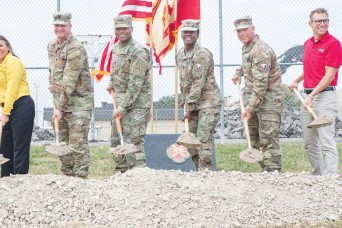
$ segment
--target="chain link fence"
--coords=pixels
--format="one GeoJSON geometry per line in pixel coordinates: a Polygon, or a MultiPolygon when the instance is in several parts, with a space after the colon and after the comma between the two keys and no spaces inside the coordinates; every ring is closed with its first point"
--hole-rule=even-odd
{"type": "MultiPolygon", "coordinates": [[[[320,7],[326,8],[330,15],[330,33],[342,41],[342,22],[340,18],[342,7],[340,0],[313,1],[295,0],[281,0],[277,1],[265,0],[252,1],[246,0],[201,0],[201,16],[200,41],[201,45],[208,48],[214,55],[216,79],[221,88],[225,103],[220,122],[216,130],[215,137],[223,139],[242,138],[242,124],[239,118],[238,96],[234,85],[230,79],[241,60],[241,43],[237,38],[234,28],[233,21],[239,17],[250,15],[256,28],[256,33],[272,47],[277,54],[281,66],[285,97],[284,104],[285,109],[282,118],[281,138],[301,138],[301,128],[299,120],[299,100],[286,89],[286,85],[301,73],[302,45],[305,40],[312,36],[312,31],[308,24],[310,12],[314,9],[320,7]]],[[[52,105],[52,96],[48,91],[48,62],[47,45],[49,41],[54,38],[52,19],[52,14],[58,10],[72,12],[72,32],[79,40],[83,42],[88,52],[91,68],[95,65],[101,52],[113,31],[113,17],[119,13],[123,0],[101,0],[97,1],[87,0],[80,1],[64,0],[52,0],[48,1],[32,0],[3,0],[0,18],[0,33],[9,39],[16,53],[23,61],[27,69],[27,75],[32,96],[36,105],[36,132],[34,140],[48,139],[53,138],[51,121],[52,105]]],[[[183,113],[182,109],[175,113],[175,94],[179,92],[179,85],[175,85],[176,77],[174,65],[175,50],[182,47],[181,39],[177,47],[164,58],[163,63],[162,75],[158,75],[160,69],[155,65],[153,69],[153,121],[149,122],[148,133],[160,134],[167,133],[180,133],[184,130],[181,120],[183,113]],[[174,119],[178,114],[178,120],[174,119]]],[[[94,96],[95,104],[89,138],[93,140],[106,141],[110,139],[110,129],[113,109],[110,96],[106,90],[109,77],[105,77],[100,83],[94,83],[94,96]]],[[[145,32],[144,23],[134,22],[133,37],[141,43],[145,43],[145,32]]],[[[336,124],[338,137],[342,135],[340,122],[336,124]]],[[[341,95],[341,81],[336,88],[341,95]]]]}

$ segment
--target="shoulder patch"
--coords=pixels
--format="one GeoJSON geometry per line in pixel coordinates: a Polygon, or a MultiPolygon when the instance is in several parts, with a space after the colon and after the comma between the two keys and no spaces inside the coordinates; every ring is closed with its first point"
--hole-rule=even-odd
{"type": "Polygon", "coordinates": [[[261,64],[261,66],[260,66],[262,71],[266,72],[267,68],[267,64],[261,64]]]}
{"type": "Polygon", "coordinates": [[[195,71],[200,71],[202,69],[202,65],[200,64],[196,64],[195,69],[197,70],[195,71]]]}

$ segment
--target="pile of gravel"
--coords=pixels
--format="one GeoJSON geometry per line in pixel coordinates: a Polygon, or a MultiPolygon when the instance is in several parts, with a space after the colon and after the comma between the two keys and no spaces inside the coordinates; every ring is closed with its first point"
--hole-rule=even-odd
{"type": "Polygon", "coordinates": [[[60,227],[70,226],[77,227],[219,227],[235,227],[282,226],[303,224],[312,225],[321,222],[334,222],[342,219],[342,180],[338,177],[331,177],[313,176],[308,173],[268,173],[216,172],[207,171],[199,172],[189,172],[154,170],[147,168],[137,168],[123,174],[119,173],[104,180],[90,179],[86,180],[77,178],[55,175],[35,175],[13,176],[0,179],[0,226],[31,227],[45,227],[49,226],[60,227]]]}

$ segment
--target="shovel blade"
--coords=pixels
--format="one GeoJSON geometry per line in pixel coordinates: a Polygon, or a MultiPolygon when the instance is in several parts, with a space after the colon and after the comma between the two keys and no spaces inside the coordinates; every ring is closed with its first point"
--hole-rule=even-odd
{"type": "Polygon", "coordinates": [[[139,148],[136,146],[132,144],[126,144],[128,143],[121,145],[119,145],[116,147],[109,148],[109,153],[113,154],[113,156],[125,155],[130,153],[134,153],[139,151],[139,148]]]}
{"type": "Polygon", "coordinates": [[[8,159],[2,156],[4,155],[0,154],[0,165],[1,165],[9,161],[11,159],[8,159]]]}
{"type": "Polygon", "coordinates": [[[240,151],[239,157],[244,161],[249,163],[253,163],[261,161],[263,158],[263,153],[256,149],[250,148],[245,150],[241,152],[240,151]]]}
{"type": "Polygon", "coordinates": [[[187,132],[183,134],[177,139],[177,143],[186,147],[195,148],[200,146],[201,144],[201,142],[197,139],[193,133],[187,132]]]}
{"type": "Polygon", "coordinates": [[[331,117],[325,114],[326,115],[319,116],[318,118],[313,120],[307,127],[310,128],[316,128],[323,127],[331,125],[333,121],[331,117]]]}
{"type": "Polygon", "coordinates": [[[70,153],[71,151],[72,153],[72,149],[64,142],[61,143],[57,145],[51,145],[46,147],[46,151],[50,153],[55,155],[62,156],[70,153]]]}

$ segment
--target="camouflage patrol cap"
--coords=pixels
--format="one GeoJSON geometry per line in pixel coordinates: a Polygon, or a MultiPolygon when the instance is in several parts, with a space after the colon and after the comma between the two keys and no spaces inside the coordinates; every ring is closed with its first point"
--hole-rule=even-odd
{"type": "Polygon", "coordinates": [[[248,16],[246,16],[241,18],[240,18],[234,21],[235,29],[236,30],[244,29],[249,27],[253,25],[252,22],[252,17],[248,16]]]}
{"type": "Polygon", "coordinates": [[[65,12],[58,12],[53,14],[53,24],[56,25],[66,25],[70,23],[71,15],[71,13],[65,12]]]}
{"type": "Polygon", "coordinates": [[[197,31],[199,29],[199,25],[200,21],[199,20],[189,19],[187,20],[183,20],[182,22],[182,26],[180,30],[183,31],[197,31]]]}
{"type": "Polygon", "coordinates": [[[116,17],[114,17],[114,29],[117,28],[128,27],[132,27],[132,16],[130,15],[120,15],[116,17]]]}

